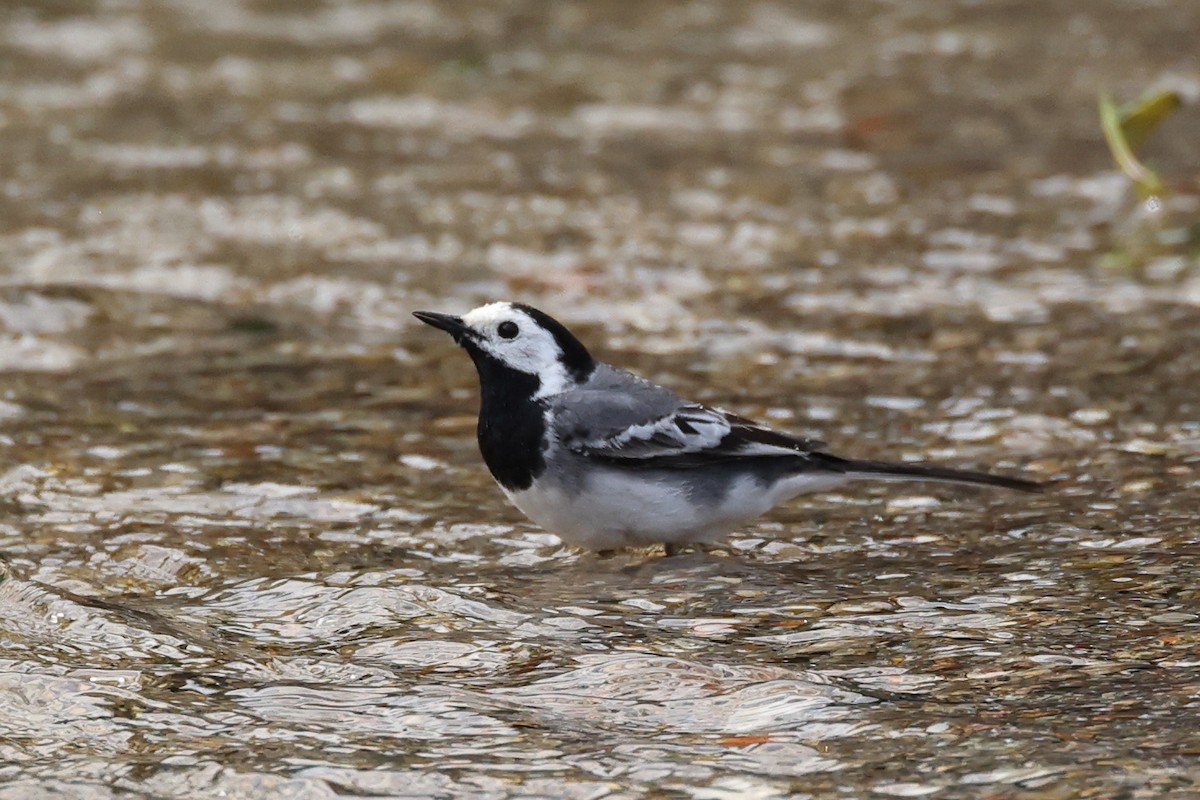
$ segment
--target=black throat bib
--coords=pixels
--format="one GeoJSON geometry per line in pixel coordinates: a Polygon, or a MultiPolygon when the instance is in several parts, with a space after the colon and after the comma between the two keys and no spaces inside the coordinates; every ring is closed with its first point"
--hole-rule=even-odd
{"type": "Polygon", "coordinates": [[[540,386],[540,378],[531,374],[511,369],[496,359],[473,348],[468,348],[479,374],[481,389],[481,403],[477,431],[478,443],[484,460],[494,478],[508,491],[526,490],[546,469],[542,444],[545,429],[544,408],[534,397],[540,386]]]}

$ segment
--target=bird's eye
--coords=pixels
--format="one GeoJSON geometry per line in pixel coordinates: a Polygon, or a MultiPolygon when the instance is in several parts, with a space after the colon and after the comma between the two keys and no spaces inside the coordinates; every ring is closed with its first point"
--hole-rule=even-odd
{"type": "Polygon", "coordinates": [[[505,339],[513,339],[517,337],[519,333],[519,328],[517,324],[511,321],[503,321],[497,328],[497,332],[499,336],[505,339]]]}

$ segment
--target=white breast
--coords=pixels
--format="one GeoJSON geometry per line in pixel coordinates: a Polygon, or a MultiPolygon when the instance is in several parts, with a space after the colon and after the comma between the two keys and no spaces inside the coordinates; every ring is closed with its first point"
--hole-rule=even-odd
{"type": "Polygon", "coordinates": [[[575,546],[598,550],[666,543],[711,542],[763,514],[778,503],[802,493],[827,490],[844,483],[844,476],[827,474],[796,475],[765,487],[750,475],[730,475],[732,485],[719,502],[707,502],[690,497],[684,480],[678,473],[596,466],[587,471],[587,479],[574,487],[543,477],[526,491],[505,492],[513,504],[537,524],[575,546]]]}

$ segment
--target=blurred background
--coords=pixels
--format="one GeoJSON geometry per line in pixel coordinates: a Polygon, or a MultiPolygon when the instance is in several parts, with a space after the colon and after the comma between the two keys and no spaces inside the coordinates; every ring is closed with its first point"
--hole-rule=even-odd
{"type": "Polygon", "coordinates": [[[1200,342],[1200,4],[1186,0],[673,1],[10,0],[0,7],[0,368],[0,798],[145,796],[648,797],[1183,797],[1196,788],[1197,599],[1200,342]],[[639,553],[604,562],[563,547],[503,504],[474,451],[475,378],[464,356],[408,315],[415,308],[459,312],[498,297],[533,303],[572,326],[597,354],[699,398],[829,441],[835,453],[996,467],[1057,483],[1038,500],[908,486],[811,498],[734,537],[731,553],[656,562],[639,553]]]}

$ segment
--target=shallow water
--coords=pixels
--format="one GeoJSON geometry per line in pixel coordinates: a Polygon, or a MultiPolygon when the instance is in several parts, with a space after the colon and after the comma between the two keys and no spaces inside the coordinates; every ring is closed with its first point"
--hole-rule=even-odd
{"type": "Polygon", "coordinates": [[[1155,82],[1200,93],[1194,43],[1200,8],[1185,2],[810,4],[767,3],[81,2],[8,4],[0,14],[0,447],[0,797],[545,797],[549,798],[990,797],[1190,797],[1200,790],[1200,534],[1195,509],[1200,459],[1200,272],[1194,226],[1200,202],[1194,102],[1165,124],[1146,152],[1174,189],[1149,211],[1110,164],[1095,115],[1099,87],[1129,98],[1155,82]],[[408,315],[415,308],[461,311],[493,297],[523,298],[565,319],[601,355],[695,397],[829,441],[835,453],[993,467],[1053,482],[1043,497],[894,484],[803,499],[730,538],[727,551],[666,558],[632,551],[607,560],[566,548],[503,503],[474,449],[475,376],[462,353],[408,315]]]}

